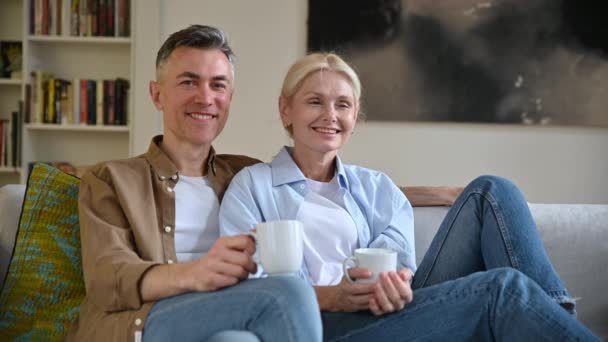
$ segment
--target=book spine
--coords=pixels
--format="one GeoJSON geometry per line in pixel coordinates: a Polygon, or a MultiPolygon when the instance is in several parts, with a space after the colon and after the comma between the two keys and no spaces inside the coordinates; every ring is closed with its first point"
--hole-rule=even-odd
{"type": "Polygon", "coordinates": [[[57,4],[57,0],[48,0],[48,10],[47,14],[48,18],[48,30],[47,34],[50,35],[56,35],[57,33],[57,10],[56,12],[57,4]]]}
{"type": "Polygon", "coordinates": [[[106,11],[106,1],[104,0],[98,0],[98,11],[97,16],[98,30],[97,35],[99,36],[103,36],[107,35],[105,33],[107,21],[106,16],[107,12],[106,11]]]}
{"type": "Polygon", "coordinates": [[[104,110],[103,106],[104,100],[104,95],[103,80],[97,80],[96,83],[96,120],[95,124],[100,126],[104,124],[104,110]]]}
{"type": "Polygon", "coordinates": [[[29,3],[29,34],[31,35],[35,35],[36,33],[36,4],[37,0],[30,0],[29,3]]]}
{"type": "Polygon", "coordinates": [[[47,101],[46,110],[45,123],[53,123],[55,118],[55,80],[52,78],[47,81],[47,101]]]}
{"type": "Polygon", "coordinates": [[[63,113],[63,117],[62,124],[74,124],[74,93],[73,89],[74,87],[72,82],[66,82],[65,85],[65,105],[63,113]]]}
{"type": "Polygon", "coordinates": [[[59,112],[60,114],[58,120],[56,120],[57,123],[62,124],[73,123],[73,118],[70,112],[72,107],[73,109],[73,104],[70,103],[70,82],[62,79],[60,82],[61,92],[60,90],[59,105],[59,112]]]}
{"type": "Polygon", "coordinates": [[[87,80],[87,123],[89,125],[96,125],[96,114],[97,116],[96,109],[97,104],[96,95],[96,80],[87,80]]]}
{"type": "Polygon", "coordinates": [[[83,124],[87,124],[88,122],[88,81],[85,79],[81,79],[80,82],[80,123],[83,124]]]}
{"type": "Polygon", "coordinates": [[[115,28],[114,21],[115,23],[115,0],[106,0],[107,12],[107,25],[106,36],[114,36],[115,28]]]}
{"type": "Polygon", "coordinates": [[[72,23],[71,25],[72,17],[72,13],[71,6],[72,8],[71,0],[62,0],[62,19],[61,24],[62,30],[62,34],[66,36],[70,36],[73,35],[72,32],[72,23]]]}
{"type": "Polygon", "coordinates": [[[80,0],[79,3],[79,35],[82,36],[86,36],[87,34],[87,3],[88,0],[80,0]]]}
{"type": "Polygon", "coordinates": [[[80,123],[80,102],[81,98],[80,93],[80,79],[74,79],[72,83],[73,85],[72,89],[73,91],[73,96],[72,94],[73,102],[73,124],[77,124],[76,125],[80,123]]]}
{"type": "Polygon", "coordinates": [[[70,35],[73,36],[78,36],[80,31],[79,30],[79,0],[71,0],[70,13],[70,35]]]}
{"type": "Polygon", "coordinates": [[[11,120],[6,120],[4,123],[4,148],[5,152],[4,161],[3,165],[9,167],[7,166],[11,166],[12,160],[12,153],[13,149],[12,142],[12,134],[13,136],[12,128],[12,124],[11,120]]]}
{"type": "Polygon", "coordinates": [[[5,164],[4,160],[5,152],[5,139],[4,134],[5,136],[4,125],[5,120],[0,120],[0,166],[4,166],[5,164]]]}
{"type": "Polygon", "coordinates": [[[116,100],[115,91],[115,80],[108,80],[108,97],[107,95],[108,101],[108,120],[107,120],[109,125],[115,125],[116,123],[115,104],[116,100]]]}
{"type": "Polygon", "coordinates": [[[25,87],[25,96],[24,111],[23,116],[26,123],[29,123],[31,119],[32,97],[32,88],[33,88],[31,84],[26,84],[25,87]]]}
{"type": "Polygon", "coordinates": [[[19,124],[20,118],[19,111],[13,111],[11,114],[11,133],[12,131],[11,138],[11,166],[16,167],[18,166],[19,140],[20,133],[19,128],[19,124]]]}

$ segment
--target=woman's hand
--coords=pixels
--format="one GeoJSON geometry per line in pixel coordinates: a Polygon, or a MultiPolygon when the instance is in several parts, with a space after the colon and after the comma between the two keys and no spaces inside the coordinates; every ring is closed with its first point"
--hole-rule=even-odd
{"type": "MultiPolygon", "coordinates": [[[[322,311],[345,312],[352,312],[369,309],[370,300],[373,299],[375,283],[355,283],[351,282],[344,276],[340,283],[334,286],[315,286],[315,290],[320,307],[322,311]]],[[[363,268],[353,268],[348,270],[349,274],[352,279],[361,278],[368,278],[372,276],[371,272],[363,268]]]]}
{"type": "Polygon", "coordinates": [[[407,304],[413,300],[413,293],[411,287],[411,283],[413,275],[412,271],[406,267],[396,272],[381,272],[378,282],[374,284],[374,296],[370,297],[369,308],[373,314],[377,316],[401,310],[407,304]]]}

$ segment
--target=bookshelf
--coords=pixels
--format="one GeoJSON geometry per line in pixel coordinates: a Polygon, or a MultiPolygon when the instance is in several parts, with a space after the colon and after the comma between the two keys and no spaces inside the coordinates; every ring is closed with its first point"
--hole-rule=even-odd
{"type": "Polygon", "coordinates": [[[14,79],[4,78],[0,78],[0,86],[12,86],[10,85],[16,86],[20,86],[22,82],[21,79],[14,79]]]}
{"type": "MultiPolygon", "coordinates": [[[[86,3],[109,4],[127,3],[130,18],[125,26],[130,34],[119,33],[118,22],[114,22],[115,29],[103,33],[99,19],[99,33],[92,32],[91,26],[82,26],[86,31],[75,36],[71,34],[70,16],[65,16],[70,10],[71,0],[1,0],[0,5],[0,40],[22,41],[22,64],[21,77],[17,79],[0,78],[0,120],[10,118],[12,111],[19,110],[19,101],[33,105],[30,99],[34,86],[31,74],[39,70],[52,74],[53,78],[67,80],[72,83],[76,80],[88,80],[98,84],[104,80],[129,80],[129,88],[123,108],[125,122],[109,122],[69,123],[64,120],[60,123],[43,123],[33,116],[35,109],[30,107],[30,115],[23,114],[23,122],[19,131],[21,135],[20,164],[13,167],[0,166],[0,186],[11,183],[26,183],[29,163],[36,161],[68,162],[77,167],[89,165],[108,159],[127,158],[131,153],[133,100],[134,88],[133,79],[134,69],[133,19],[136,0],[93,0],[86,3]],[[39,20],[31,22],[32,15],[30,5],[39,3],[61,4],[64,15],[62,21],[54,20],[62,26],[61,33],[57,34],[54,26],[48,25],[48,32],[41,31],[45,24],[39,20]]],[[[117,18],[119,9],[115,8],[113,12],[117,18]]],[[[104,121],[107,114],[104,101],[104,121]]],[[[33,9],[38,12],[39,7],[33,9]]],[[[22,111],[26,111],[24,104],[22,111]]]]}
{"type": "MultiPolygon", "coordinates": [[[[22,41],[23,37],[23,27],[20,15],[23,9],[23,2],[20,0],[2,0],[0,3],[0,41],[22,41]]],[[[11,120],[11,112],[19,110],[19,101],[22,96],[22,82],[21,77],[17,78],[9,78],[0,73],[0,120],[11,120]]],[[[21,171],[20,167],[5,166],[0,164],[0,186],[7,184],[20,182],[21,171]]]]}

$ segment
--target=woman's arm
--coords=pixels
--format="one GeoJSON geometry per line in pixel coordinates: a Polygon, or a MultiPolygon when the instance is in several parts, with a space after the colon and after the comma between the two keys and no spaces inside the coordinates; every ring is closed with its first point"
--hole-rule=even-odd
{"type": "MultiPolygon", "coordinates": [[[[262,216],[261,207],[253,193],[253,182],[251,173],[249,172],[249,168],[245,168],[235,175],[224,195],[221,204],[219,213],[220,233],[221,236],[229,236],[246,233],[252,229],[259,223],[265,221],[262,216]]],[[[272,184],[262,184],[271,188],[272,184]]],[[[261,182],[264,182],[263,178],[259,177],[261,182]]]]}

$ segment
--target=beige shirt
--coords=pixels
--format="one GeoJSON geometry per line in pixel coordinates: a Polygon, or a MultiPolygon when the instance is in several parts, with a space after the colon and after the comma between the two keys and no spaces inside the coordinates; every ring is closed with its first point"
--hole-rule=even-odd
{"type": "MultiPolygon", "coordinates": [[[[179,178],[176,166],[158,146],[163,136],[158,136],[153,139],[147,152],[138,157],[101,163],[95,166],[82,177],[79,198],[79,208],[82,246],[82,257],[86,296],[82,304],[79,317],[70,330],[67,341],[135,341],[142,333],[146,318],[154,302],[142,303],[139,285],[143,275],[153,265],[176,262],[174,235],[175,213],[175,195],[173,190],[179,178]]],[[[244,156],[218,155],[211,149],[207,164],[208,178],[220,201],[232,177],[241,169],[260,161],[244,156]]]]}

